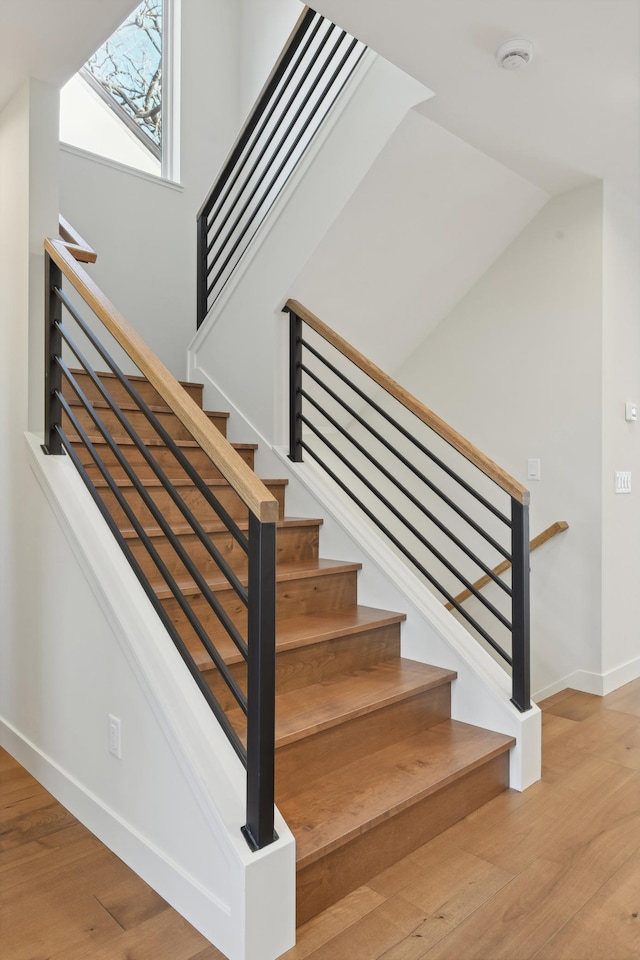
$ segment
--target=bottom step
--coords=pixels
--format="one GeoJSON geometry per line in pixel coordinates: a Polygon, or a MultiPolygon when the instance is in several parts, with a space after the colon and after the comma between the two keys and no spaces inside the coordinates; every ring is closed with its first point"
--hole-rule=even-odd
{"type": "Polygon", "coordinates": [[[508,786],[509,748],[514,744],[511,738],[449,719],[417,735],[354,762],[321,781],[306,782],[302,791],[279,804],[282,813],[297,841],[297,924],[305,921],[503,791],[508,786]]]}

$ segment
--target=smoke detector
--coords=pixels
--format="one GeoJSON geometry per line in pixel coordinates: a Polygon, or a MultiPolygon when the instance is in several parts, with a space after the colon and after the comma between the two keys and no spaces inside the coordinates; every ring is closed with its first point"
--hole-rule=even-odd
{"type": "Polygon", "coordinates": [[[525,67],[532,61],[534,48],[532,42],[528,40],[520,38],[515,38],[502,43],[496,52],[496,58],[500,66],[507,70],[517,70],[525,67]]]}

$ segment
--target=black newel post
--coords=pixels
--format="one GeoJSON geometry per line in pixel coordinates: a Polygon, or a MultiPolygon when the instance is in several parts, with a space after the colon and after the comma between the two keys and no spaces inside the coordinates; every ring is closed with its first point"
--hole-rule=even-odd
{"type": "Polygon", "coordinates": [[[247,695],[248,703],[247,726],[247,823],[242,830],[251,848],[259,849],[274,841],[275,669],[275,603],[276,523],[263,523],[250,512],[249,519],[249,585],[247,695]]]}
{"type": "Polygon", "coordinates": [[[59,397],[62,387],[62,371],[55,359],[62,355],[62,338],[58,325],[61,321],[62,305],[55,291],[62,287],[62,271],[45,252],[45,422],[44,441],[42,448],[46,454],[60,455],[64,452],[61,440],[56,428],[61,426],[62,408],[59,397]]]}

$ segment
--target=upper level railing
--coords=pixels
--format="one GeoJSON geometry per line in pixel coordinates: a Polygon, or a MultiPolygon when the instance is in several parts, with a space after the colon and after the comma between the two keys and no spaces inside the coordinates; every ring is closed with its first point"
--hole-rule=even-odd
{"type": "Polygon", "coordinates": [[[284,310],[290,315],[290,459],[300,461],[306,452],[345,491],[399,552],[466,623],[470,629],[512,668],[512,701],[521,712],[530,709],[529,600],[529,491],[298,302],[289,299],[284,310]],[[474,583],[479,572],[490,580],[496,596],[486,597],[474,583]],[[509,562],[512,582],[506,582],[493,569],[497,557],[509,562]],[[475,598],[478,609],[471,614],[457,596],[461,586],[475,598]]]}
{"type": "Polygon", "coordinates": [[[262,222],[295,168],[366,49],[363,44],[309,8],[305,8],[198,215],[197,294],[197,322],[199,327],[244,254],[262,222]]]}
{"type": "Polygon", "coordinates": [[[279,503],[181,385],[174,378],[78,263],[96,256],[64,221],[61,225],[62,240],[45,240],[46,287],[45,414],[45,453],[57,455],[67,452],[121,547],[172,640],[247,771],[247,818],[243,833],[256,850],[274,840],[275,599],[275,530],[279,503]],[[161,421],[165,407],[175,415],[248,509],[248,530],[234,517],[195,468],[161,421]],[[230,613],[190,556],[152,493],[161,486],[190,531],[206,550],[216,581],[222,581],[240,601],[240,615],[230,613]],[[162,408],[144,399],[104,344],[110,336],[154,388],[162,408]],[[247,557],[238,570],[216,545],[209,531],[224,528],[247,557]],[[215,695],[199,668],[193,649],[194,643],[215,670],[226,693],[215,695]],[[124,521],[147,551],[154,574],[155,587],[121,527],[124,521]],[[214,634],[202,624],[203,614],[185,584],[189,577],[218,625],[214,634]],[[246,717],[246,741],[226,716],[225,705],[231,699],[246,717]],[[173,552],[170,560],[158,547],[141,517],[147,517],[163,533],[173,552]],[[78,298],[107,331],[99,338],[77,307],[78,298]],[[177,627],[159,596],[171,594],[180,612],[182,627],[177,627]],[[229,640],[245,668],[243,673],[231,668],[220,647],[229,648],[229,640]],[[98,356],[110,371],[108,379],[97,374],[88,356],[98,356]],[[162,446],[170,451],[172,480],[156,452],[162,446]],[[156,445],[140,437],[140,418],[157,438],[156,445]],[[196,490],[199,500],[197,514],[190,491],[196,490]],[[119,524],[113,516],[114,508],[125,519],[119,524]],[[63,288],[63,280],[72,287],[71,297],[63,288]],[[92,478],[96,467],[101,479],[92,478]]]}

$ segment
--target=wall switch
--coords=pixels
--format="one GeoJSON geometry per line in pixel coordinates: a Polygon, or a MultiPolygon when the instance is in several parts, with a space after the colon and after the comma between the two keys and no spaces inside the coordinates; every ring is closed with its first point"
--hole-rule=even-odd
{"type": "Polygon", "coordinates": [[[541,463],[540,459],[528,459],[527,464],[527,480],[535,480],[539,481],[541,478],[541,463]]]}
{"type": "Polygon", "coordinates": [[[625,420],[628,422],[633,422],[637,421],[638,415],[638,406],[636,402],[628,401],[625,404],[625,420]]]}
{"type": "Polygon", "coordinates": [[[631,471],[616,471],[615,478],[615,494],[631,494],[631,471]]]}
{"type": "Polygon", "coordinates": [[[120,719],[110,714],[108,717],[108,746],[109,752],[118,759],[122,759],[121,742],[121,723],[120,719]]]}

